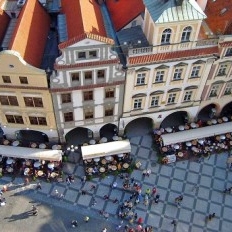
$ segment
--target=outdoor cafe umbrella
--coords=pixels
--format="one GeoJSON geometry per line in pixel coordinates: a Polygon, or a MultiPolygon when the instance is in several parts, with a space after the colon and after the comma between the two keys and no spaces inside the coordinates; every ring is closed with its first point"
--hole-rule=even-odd
{"type": "Polygon", "coordinates": [[[9,158],[8,158],[6,162],[8,164],[12,164],[13,163],[13,159],[9,158]]]}
{"type": "Polygon", "coordinates": [[[37,168],[41,166],[41,163],[38,161],[37,161],[34,163],[34,167],[37,168]]]}
{"type": "Polygon", "coordinates": [[[92,145],[96,144],[96,141],[93,139],[92,138],[89,142],[90,145],[92,145]]]}
{"type": "Polygon", "coordinates": [[[113,157],[111,156],[106,156],[105,159],[109,161],[111,161],[113,157]]]}
{"type": "Polygon", "coordinates": [[[189,140],[187,143],[186,141],[186,146],[190,147],[191,145],[192,147],[192,144],[189,140]]]}
{"type": "Polygon", "coordinates": [[[99,162],[100,160],[100,158],[94,158],[94,162],[99,162]]]}
{"type": "Polygon", "coordinates": [[[100,141],[102,143],[106,143],[107,142],[107,138],[106,137],[102,137],[100,141]]]}

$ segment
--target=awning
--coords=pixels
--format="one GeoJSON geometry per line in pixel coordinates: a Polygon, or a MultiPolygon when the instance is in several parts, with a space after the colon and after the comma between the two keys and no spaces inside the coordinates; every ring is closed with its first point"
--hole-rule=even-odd
{"type": "Polygon", "coordinates": [[[90,159],[98,157],[102,157],[106,156],[119,154],[123,153],[127,153],[131,152],[131,146],[129,140],[123,140],[121,141],[117,141],[99,144],[93,145],[83,146],[81,147],[82,155],[83,160],[90,159]]]}
{"type": "Polygon", "coordinates": [[[204,138],[209,137],[216,135],[224,134],[228,132],[232,132],[232,122],[228,122],[226,123],[225,123],[209,126],[193,129],[182,131],[174,133],[170,133],[161,135],[161,136],[163,143],[164,146],[181,142],[190,141],[196,139],[204,138]]]}
{"type": "Polygon", "coordinates": [[[20,158],[27,159],[43,160],[56,161],[60,161],[62,158],[62,151],[60,150],[56,150],[40,149],[30,148],[20,147],[8,146],[0,145],[0,155],[8,157],[20,158]]]}

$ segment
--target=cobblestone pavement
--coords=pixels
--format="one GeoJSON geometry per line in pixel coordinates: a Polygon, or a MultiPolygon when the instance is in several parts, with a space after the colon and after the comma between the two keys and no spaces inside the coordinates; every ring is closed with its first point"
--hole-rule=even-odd
{"type": "MultiPolygon", "coordinates": [[[[144,219],[143,225],[153,226],[156,231],[167,231],[190,232],[213,231],[230,232],[232,227],[232,222],[231,218],[232,212],[232,194],[223,194],[224,189],[232,186],[232,173],[227,166],[226,162],[227,158],[227,154],[212,155],[208,158],[200,162],[186,161],[182,161],[167,165],[162,165],[156,164],[156,154],[152,147],[152,139],[150,135],[131,138],[132,154],[135,160],[140,160],[142,164],[141,170],[136,170],[129,176],[135,178],[135,181],[142,185],[142,195],[144,195],[146,189],[156,187],[157,191],[160,195],[160,200],[158,204],[150,203],[146,207],[142,200],[134,209],[138,216],[144,219]],[[179,208],[175,203],[175,198],[181,194],[183,195],[183,200],[179,208]],[[210,221],[206,222],[206,216],[214,212],[217,216],[210,221]],[[144,169],[151,169],[151,173],[149,177],[141,175],[144,169]],[[175,219],[177,223],[176,227],[170,223],[175,219]]],[[[75,182],[68,186],[65,182],[57,183],[50,183],[42,182],[42,190],[34,190],[35,182],[25,188],[18,186],[24,182],[21,178],[16,178],[13,183],[14,190],[15,194],[19,193],[22,195],[27,194],[27,197],[60,209],[69,210],[70,214],[77,213],[81,215],[79,221],[85,215],[89,215],[93,220],[92,224],[88,224],[88,227],[78,231],[100,231],[105,224],[109,231],[115,231],[115,227],[120,221],[117,215],[118,211],[118,205],[109,200],[105,201],[103,195],[109,195],[110,199],[118,198],[121,203],[129,199],[131,193],[122,189],[123,180],[116,176],[108,176],[104,179],[96,178],[82,185],[81,178],[84,174],[84,171],[82,162],[72,163],[65,163],[64,170],[64,174],[73,174],[75,177],[75,182]],[[55,199],[53,195],[56,189],[65,196],[62,200],[55,199]],[[110,214],[107,222],[99,213],[100,209],[110,214]],[[118,184],[115,190],[110,187],[110,186],[115,180],[118,184]],[[87,191],[86,195],[80,194],[83,189],[87,191]],[[93,206],[93,199],[97,201],[93,206]],[[91,190],[93,184],[96,188],[91,190]]],[[[0,185],[10,182],[10,178],[4,177],[0,179],[0,185]]],[[[77,156],[73,158],[76,161],[81,159],[77,156]]],[[[130,226],[136,227],[135,223],[130,226]]],[[[124,225],[128,223],[125,219],[124,225]]],[[[72,218],[71,217],[66,220],[66,222],[72,218]]]]}

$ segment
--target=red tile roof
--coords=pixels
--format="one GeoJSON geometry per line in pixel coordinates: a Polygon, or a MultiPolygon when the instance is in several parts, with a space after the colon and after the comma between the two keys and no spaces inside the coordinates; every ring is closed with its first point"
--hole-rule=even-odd
{"type": "MultiPolygon", "coordinates": [[[[1,44],[4,38],[5,33],[7,29],[8,25],[10,21],[10,17],[0,8],[0,42],[1,44]]],[[[0,0],[0,6],[1,8],[1,3],[2,3],[0,0]]]]}
{"type": "Polygon", "coordinates": [[[65,14],[66,16],[67,28],[68,36],[68,40],[66,44],[64,43],[60,46],[63,48],[73,43],[73,41],[79,41],[77,40],[84,37],[80,37],[84,35],[87,36],[85,33],[96,35],[98,35],[96,37],[92,36],[93,39],[101,38],[103,37],[107,37],[102,16],[101,13],[100,7],[96,2],[95,0],[62,0],[61,3],[61,13],[65,14]]]}
{"type": "Polygon", "coordinates": [[[206,21],[210,29],[216,34],[232,34],[232,1],[230,0],[222,0],[224,1],[216,0],[217,1],[208,0],[207,5],[205,11],[205,15],[206,13],[207,17],[206,21]]]}
{"type": "Polygon", "coordinates": [[[19,16],[17,24],[9,46],[9,49],[13,50],[18,51],[25,61],[31,65],[39,68],[42,62],[43,54],[47,39],[50,27],[50,18],[48,14],[39,2],[38,0],[27,0],[19,16]]]}
{"type": "Polygon", "coordinates": [[[109,38],[94,34],[90,33],[85,33],[83,34],[82,34],[78,36],[74,37],[71,39],[60,44],[59,43],[59,48],[62,49],[66,47],[76,43],[86,38],[92,39],[98,41],[109,44],[113,45],[114,44],[114,40],[109,38]]]}
{"type": "Polygon", "coordinates": [[[63,69],[81,68],[85,67],[98,66],[111,64],[115,64],[119,63],[119,59],[115,59],[111,60],[99,61],[89,62],[79,63],[68,65],[63,65],[55,64],[55,68],[56,70],[63,69]]]}
{"type": "Polygon", "coordinates": [[[131,57],[128,58],[128,66],[142,65],[154,63],[167,62],[180,60],[187,59],[185,60],[199,58],[210,56],[212,56],[214,54],[218,54],[219,52],[218,48],[216,45],[215,47],[205,48],[191,50],[177,51],[173,52],[161,53],[156,54],[139,56],[131,57]]]}
{"type": "Polygon", "coordinates": [[[226,41],[228,42],[224,42],[220,43],[220,46],[223,47],[231,47],[232,45],[232,41],[226,41]]]}
{"type": "Polygon", "coordinates": [[[108,9],[116,31],[119,31],[135,18],[145,11],[145,7],[142,0],[121,0],[117,1],[113,0],[107,0],[106,3],[108,9]]]}

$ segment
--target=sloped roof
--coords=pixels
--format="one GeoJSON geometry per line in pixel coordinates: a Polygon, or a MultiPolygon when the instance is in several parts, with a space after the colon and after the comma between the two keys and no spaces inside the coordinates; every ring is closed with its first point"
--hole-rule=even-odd
{"type": "Polygon", "coordinates": [[[59,43],[59,48],[62,49],[66,47],[76,43],[84,39],[89,38],[87,39],[92,39],[97,41],[109,44],[114,44],[114,40],[113,40],[109,38],[94,34],[90,33],[84,33],[79,35],[75,37],[74,37],[71,39],[60,44],[59,43]]]}
{"type": "Polygon", "coordinates": [[[28,0],[23,7],[22,11],[20,13],[14,33],[10,42],[9,49],[19,52],[22,57],[25,61],[31,65],[39,68],[41,64],[43,56],[44,49],[46,44],[46,42],[50,27],[50,18],[48,14],[42,6],[37,0],[28,0]]]}
{"type": "Polygon", "coordinates": [[[101,13],[100,6],[95,2],[97,1],[81,0],[61,0],[61,14],[65,14],[66,18],[68,38],[68,41],[64,42],[62,46],[61,47],[63,48],[73,43],[69,41],[75,41],[76,37],[80,38],[80,36],[86,33],[97,35],[100,37],[107,37],[106,32],[104,26],[103,19],[101,13]]]}
{"type": "Polygon", "coordinates": [[[154,54],[141,56],[129,57],[128,60],[128,66],[141,65],[149,64],[154,63],[159,63],[164,61],[168,62],[169,61],[173,61],[182,60],[186,59],[187,60],[196,58],[212,56],[212,55],[217,54],[219,53],[218,48],[216,45],[215,47],[203,48],[199,49],[179,51],[163,53],[154,54]]]}
{"type": "Polygon", "coordinates": [[[10,21],[10,17],[1,9],[1,6],[3,1],[0,1],[0,44],[1,44],[4,38],[5,33],[7,29],[8,25],[10,21]]]}
{"type": "Polygon", "coordinates": [[[209,27],[213,33],[218,34],[232,34],[232,2],[231,0],[217,1],[208,1],[207,5],[206,6],[205,12],[207,16],[206,22],[209,27]]]}
{"type": "Polygon", "coordinates": [[[206,18],[206,17],[204,13],[199,6],[195,1],[196,0],[183,0],[179,0],[179,2],[182,2],[181,6],[177,6],[177,0],[143,0],[146,7],[155,23],[161,23],[174,22],[190,20],[197,20],[206,18]]]}
{"type": "Polygon", "coordinates": [[[118,1],[112,0],[107,0],[106,3],[108,9],[113,23],[116,31],[118,31],[120,30],[135,18],[145,11],[145,7],[142,0],[122,0],[118,1]]]}

